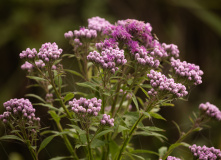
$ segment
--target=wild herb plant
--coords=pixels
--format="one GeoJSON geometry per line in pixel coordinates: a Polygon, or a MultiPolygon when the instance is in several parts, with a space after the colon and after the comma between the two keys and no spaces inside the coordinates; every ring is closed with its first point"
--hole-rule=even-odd
{"type": "Polygon", "coordinates": [[[159,113],[161,106],[174,106],[173,101],[187,99],[190,90],[194,87],[202,83],[202,78],[203,72],[198,65],[179,60],[179,50],[177,46],[173,44],[161,43],[152,32],[151,24],[132,19],[119,20],[114,25],[99,16],[88,19],[88,27],[82,27],[78,30],[70,31],[64,34],[65,37],[73,48],[73,52],[64,54],[62,49],[55,43],[44,43],[39,50],[28,48],[20,53],[20,58],[26,62],[20,67],[24,70],[27,70],[27,78],[35,80],[37,86],[43,88],[45,97],[41,97],[32,93],[25,96],[35,98],[40,102],[34,105],[47,107],[48,113],[56,124],[57,128],[55,131],[40,127],[40,118],[35,117],[35,110],[28,99],[12,99],[4,103],[5,112],[0,117],[8,131],[7,135],[2,136],[0,140],[13,139],[18,140],[26,144],[34,160],[37,160],[40,153],[55,137],[60,136],[71,155],[67,157],[56,157],[51,159],[87,159],[91,160],[95,159],[110,160],[133,159],[148,159],[150,154],[154,155],[155,159],[170,160],[177,160],[182,158],[182,154],[179,158],[171,156],[173,150],[180,146],[189,147],[193,155],[196,159],[221,159],[221,153],[219,149],[196,146],[196,144],[186,144],[184,139],[192,133],[203,129],[204,124],[213,119],[221,121],[221,112],[216,106],[208,102],[199,105],[199,113],[190,118],[192,125],[189,130],[182,132],[178,124],[175,123],[180,135],[175,143],[165,147],[167,138],[164,134],[165,128],[161,128],[151,125],[147,126],[143,121],[145,119],[149,120],[154,119],[166,120],[159,113]],[[157,138],[162,142],[162,146],[159,151],[139,149],[133,147],[130,140],[135,136],[150,136],[153,138],[157,138]],[[68,74],[73,74],[81,79],[76,85],[83,87],[85,92],[80,92],[77,90],[65,92],[70,88],[64,82],[68,74]],[[63,67],[62,63],[64,58],[69,58],[78,62],[79,71],[63,67]],[[68,123],[64,125],[60,121],[67,118],[68,123]],[[43,135],[47,137],[41,141],[39,137],[43,135]],[[142,92],[142,96],[137,94],[138,90],[142,92]],[[85,154],[80,154],[79,150],[83,150],[85,154]],[[144,157],[139,154],[143,153],[144,157]]]}

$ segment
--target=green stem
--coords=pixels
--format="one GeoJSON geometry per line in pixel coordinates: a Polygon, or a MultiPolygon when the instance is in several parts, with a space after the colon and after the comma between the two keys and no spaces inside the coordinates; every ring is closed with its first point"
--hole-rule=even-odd
{"type": "Polygon", "coordinates": [[[52,76],[51,67],[48,68],[48,69],[50,80],[50,84],[52,85],[53,89],[54,90],[56,95],[59,100],[60,103],[62,107],[66,113],[69,119],[70,118],[71,120],[72,117],[70,113],[66,107],[57,89],[56,88],[53,77],[52,76]]]}
{"type": "Polygon", "coordinates": [[[131,129],[126,139],[125,141],[124,139],[124,142],[116,159],[117,160],[121,160],[122,156],[123,153],[131,138],[133,133],[135,130],[140,121],[143,119],[144,115],[145,114],[141,114],[139,118],[135,123],[131,129]]]}
{"type": "MultiPolygon", "coordinates": [[[[74,160],[78,160],[78,157],[76,153],[69,140],[67,136],[68,135],[62,135],[62,137],[64,140],[65,144],[67,148],[71,154],[73,156],[74,160]]],[[[59,121],[56,121],[57,126],[59,131],[62,132],[63,132],[63,129],[59,121]]]]}
{"type": "MultiPolygon", "coordinates": [[[[181,136],[174,144],[180,143],[190,134],[198,127],[199,127],[199,124],[198,123],[202,121],[200,120],[204,119],[200,117],[196,119],[196,120],[193,124],[193,125],[189,131],[181,136]]],[[[170,149],[166,152],[162,158],[162,160],[164,160],[172,153],[175,148],[172,148],[170,149]]]]}
{"type": "Polygon", "coordinates": [[[87,128],[86,138],[87,136],[87,143],[89,155],[89,160],[93,160],[93,157],[90,145],[91,143],[90,139],[89,138],[89,132],[87,128]]]}

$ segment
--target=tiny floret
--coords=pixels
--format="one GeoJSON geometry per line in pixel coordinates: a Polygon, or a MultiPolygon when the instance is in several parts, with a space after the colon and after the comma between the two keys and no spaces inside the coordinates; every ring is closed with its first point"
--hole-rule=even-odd
{"type": "Polygon", "coordinates": [[[110,115],[104,114],[103,115],[103,116],[100,122],[103,126],[104,125],[114,126],[114,119],[109,117],[111,116],[110,115]]]}

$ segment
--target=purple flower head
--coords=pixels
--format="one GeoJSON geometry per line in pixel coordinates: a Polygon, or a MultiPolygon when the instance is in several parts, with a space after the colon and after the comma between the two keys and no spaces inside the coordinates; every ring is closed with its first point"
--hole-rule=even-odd
{"type": "Polygon", "coordinates": [[[103,50],[110,48],[114,48],[114,49],[118,48],[118,42],[117,42],[112,38],[108,39],[105,39],[103,42],[97,43],[95,45],[99,52],[100,51],[101,52],[103,50]]]}
{"type": "Polygon", "coordinates": [[[132,52],[133,56],[135,52],[139,52],[139,48],[140,48],[138,41],[137,41],[132,40],[127,43],[128,48],[130,51],[131,54],[132,52]]]}
{"type": "Polygon", "coordinates": [[[102,125],[114,126],[114,119],[109,117],[111,116],[110,115],[104,114],[103,115],[103,116],[100,122],[102,125]]]}
{"type": "Polygon", "coordinates": [[[20,56],[21,59],[25,58],[29,59],[33,59],[37,56],[37,52],[35,48],[32,49],[28,48],[26,50],[21,52],[19,56],[20,56]]]}
{"type": "Polygon", "coordinates": [[[200,160],[206,160],[204,159],[213,160],[220,159],[221,157],[221,153],[220,149],[216,149],[213,147],[211,147],[209,148],[204,145],[203,147],[199,146],[198,146],[195,144],[189,147],[189,148],[194,156],[200,160]]]}
{"type": "Polygon", "coordinates": [[[117,41],[123,42],[127,42],[131,41],[132,36],[130,36],[132,35],[128,33],[124,27],[120,26],[115,26],[113,29],[111,34],[113,38],[117,41]]]}
{"type": "Polygon", "coordinates": [[[106,27],[107,29],[110,25],[111,27],[111,25],[108,21],[103,18],[101,18],[97,16],[98,17],[93,17],[89,19],[88,20],[88,28],[91,29],[101,32],[105,30],[106,27]]]}
{"type": "Polygon", "coordinates": [[[208,102],[204,103],[206,104],[202,103],[200,104],[199,107],[200,110],[209,117],[211,117],[217,119],[219,122],[221,119],[221,112],[215,105],[211,104],[208,102]]]}
{"type": "Polygon", "coordinates": [[[39,61],[35,61],[36,66],[39,68],[44,68],[45,67],[45,63],[41,60],[37,60],[39,61]]]}
{"type": "Polygon", "coordinates": [[[67,31],[69,32],[64,33],[64,37],[67,39],[69,39],[73,38],[73,32],[71,31],[67,31]]]}
{"type": "Polygon", "coordinates": [[[168,155],[167,160],[181,160],[181,159],[176,157],[170,156],[169,157],[168,155]]]}
{"type": "Polygon", "coordinates": [[[145,48],[141,46],[138,50],[137,54],[136,52],[135,55],[135,59],[139,64],[143,65],[147,65],[154,68],[157,68],[160,64],[159,60],[155,59],[151,56],[149,56],[148,51],[147,52],[145,48]]]}
{"type": "Polygon", "coordinates": [[[200,67],[194,64],[188,63],[185,61],[181,62],[180,59],[175,60],[174,58],[171,58],[171,65],[175,73],[176,74],[180,76],[181,77],[185,78],[189,81],[193,83],[195,85],[201,84],[202,82],[202,77],[200,77],[204,74],[202,70],[200,70],[200,67]]]}
{"type": "Polygon", "coordinates": [[[97,31],[92,29],[88,29],[82,28],[79,30],[74,30],[74,36],[79,39],[90,39],[98,37],[97,36],[97,31]]]}
{"type": "Polygon", "coordinates": [[[156,72],[158,71],[151,70],[149,74],[147,74],[147,76],[150,80],[150,84],[153,88],[149,91],[148,90],[148,94],[155,96],[158,92],[165,93],[165,92],[168,93],[172,94],[177,97],[182,97],[187,95],[189,93],[186,91],[186,87],[180,83],[175,83],[173,78],[168,78],[163,74],[160,72],[156,72]]]}
{"type": "Polygon", "coordinates": [[[113,73],[119,69],[117,66],[122,65],[123,65],[128,61],[125,58],[124,54],[124,50],[120,50],[119,48],[113,49],[114,48],[109,48],[102,51],[100,55],[100,53],[96,51],[90,52],[88,56],[87,57],[88,60],[94,62],[96,64],[100,65],[102,68],[111,70],[112,74],[113,73]]]}
{"type": "Polygon", "coordinates": [[[80,117],[82,117],[86,119],[87,118],[93,116],[97,116],[99,111],[101,110],[101,101],[102,103],[101,99],[94,98],[90,99],[82,98],[78,99],[78,100],[74,98],[72,101],[69,101],[69,105],[72,107],[72,111],[73,111],[80,117]]]}
{"type": "Polygon", "coordinates": [[[169,56],[177,58],[179,57],[179,53],[178,46],[174,44],[169,44],[163,43],[162,46],[167,53],[168,55],[169,56]]]}
{"type": "Polygon", "coordinates": [[[42,44],[42,46],[39,50],[38,57],[45,62],[49,62],[49,60],[55,60],[59,58],[60,58],[60,56],[63,50],[58,48],[58,46],[55,42],[53,43],[47,42],[49,43],[42,44]]]}
{"type": "Polygon", "coordinates": [[[21,69],[24,70],[28,70],[26,71],[31,72],[34,66],[30,63],[26,61],[22,66],[21,64],[21,69]]]}
{"type": "Polygon", "coordinates": [[[20,99],[14,98],[16,99],[11,99],[3,104],[3,105],[6,110],[1,116],[0,114],[1,119],[12,122],[12,123],[16,123],[18,121],[27,121],[29,125],[33,125],[34,124],[38,126],[40,126],[40,118],[36,117],[35,114],[35,110],[33,107],[31,102],[27,99],[22,98],[20,99]]]}

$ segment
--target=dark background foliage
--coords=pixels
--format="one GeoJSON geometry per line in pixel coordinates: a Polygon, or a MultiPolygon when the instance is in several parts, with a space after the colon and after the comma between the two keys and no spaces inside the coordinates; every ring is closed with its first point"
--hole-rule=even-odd
{"type": "MultiPolygon", "coordinates": [[[[161,112],[168,122],[151,122],[159,125],[166,130],[165,134],[169,137],[169,142],[164,144],[150,138],[139,137],[135,137],[134,140],[140,142],[135,144],[138,148],[147,148],[157,151],[158,146],[172,144],[178,137],[178,133],[171,121],[176,121],[181,127],[185,131],[190,124],[188,118],[192,111],[197,111],[198,104],[204,103],[208,101],[216,105],[221,109],[221,44],[221,0],[121,0],[20,0],[0,0],[0,52],[1,56],[0,69],[0,104],[12,98],[23,98],[25,93],[36,92],[39,90],[30,90],[25,87],[29,82],[25,77],[25,72],[20,69],[22,62],[19,58],[19,53],[27,48],[40,48],[42,43],[49,42],[55,42],[63,49],[65,53],[71,53],[72,49],[63,35],[66,31],[79,29],[79,26],[86,26],[88,17],[99,16],[113,23],[120,19],[136,19],[151,23],[154,32],[160,40],[160,42],[173,43],[179,46],[181,60],[199,65],[204,72],[203,83],[192,90],[188,101],[177,101],[175,107],[163,107],[161,112]]],[[[217,148],[221,148],[221,126],[220,122],[212,122],[208,124],[211,127],[190,136],[186,142],[202,145],[213,146],[217,148]]],[[[31,159],[24,145],[16,143],[0,142],[0,160],[12,159],[18,155],[22,155],[21,159],[31,159]]],[[[61,139],[55,139],[40,155],[41,160],[50,158],[54,156],[68,154],[61,139]]],[[[37,108],[37,116],[41,116],[43,126],[49,126],[53,127],[53,123],[48,119],[46,110],[37,108]]],[[[188,150],[181,148],[177,149],[175,154],[179,155],[181,152],[188,155],[188,150]]],[[[5,134],[5,129],[1,125],[0,134],[5,134]]],[[[4,111],[1,104],[0,112],[4,111]]],[[[65,64],[69,67],[73,64],[65,64]]]]}

